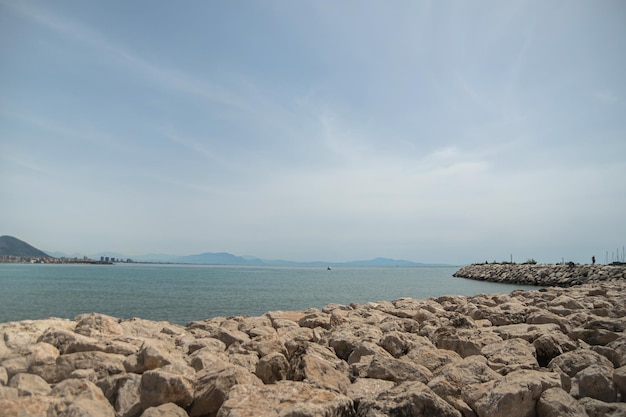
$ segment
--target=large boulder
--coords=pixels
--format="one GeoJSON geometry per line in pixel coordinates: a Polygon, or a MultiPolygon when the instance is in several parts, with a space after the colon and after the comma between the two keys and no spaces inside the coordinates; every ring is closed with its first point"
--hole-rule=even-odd
{"type": "Polygon", "coordinates": [[[290,370],[288,375],[288,379],[296,381],[305,381],[322,388],[342,393],[345,393],[351,382],[348,376],[348,366],[346,362],[338,358],[334,354],[332,350],[317,344],[306,342],[302,342],[288,346],[290,358],[290,370]]]}
{"type": "Polygon", "coordinates": [[[405,360],[380,355],[376,355],[371,361],[367,370],[366,377],[392,381],[398,383],[409,381],[419,381],[425,384],[432,378],[432,373],[424,366],[405,360]]]}
{"type": "Polygon", "coordinates": [[[212,369],[205,369],[197,374],[195,385],[195,394],[189,412],[190,416],[205,416],[214,417],[225,400],[233,386],[240,384],[253,385],[264,385],[260,379],[243,367],[235,365],[231,365],[221,369],[216,372],[212,369]]]}
{"type": "Polygon", "coordinates": [[[579,396],[584,397],[591,397],[606,402],[615,402],[617,399],[617,391],[613,383],[613,368],[599,365],[593,365],[584,369],[577,373],[576,378],[578,381],[579,396]]]}
{"type": "Polygon", "coordinates": [[[481,350],[481,354],[488,359],[488,365],[493,369],[503,375],[505,375],[515,370],[528,369],[538,369],[539,365],[536,358],[535,347],[523,339],[515,338],[484,346],[481,350]]]}
{"type": "Polygon", "coordinates": [[[512,372],[501,379],[480,384],[470,386],[463,390],[463,398],[480,417],[534,417],[537,403],[542,393],[548,388],[561,387],[560,377],[555,373],[526,370],[512,372]]]}
{"type": "Polygon", "coordinates": [[[353,401],[345,395],[317,388],[304,382],[286,381],[281,381],[271,385],[255,385],[243,384],[234,386],[228,393],[228,397],[219,410],[216,417],[240,417],[259,416],[276,417],[280,416],[315,417],[319,416],[330,417],[354,417],[353,401]]]}
{"type": "Polygon", "coordinates": [[[17,389],[20,396],[47,395],[51,391],[51,387],[44,379],[37,375],[24,373],[20,373],[13,376],[9,382],[8,386],[17,389]]]}
{"type": "Polygon", "coordinates": [[[104,395],[101,389],[91,382],[83,379],[67,379],[57,384],[48,395],[51,397],[57,397],[61,400],[54,403],[48,411],[47,417],[115,417],[115,411],[104,395]]]}
{"type": "Polygon", "coordinates": [[[140,417],[188,417],[188,415],[184,409],[173,403],[168,403],[155,407],[150,407],[143,412],[140,417]]]}
{"type": "Polygon", "coordinates": [[[461,413],[437,395],[429,388],[424,384],[418,381],[406,382],[381,393],[376,397],[361,399],[357,412],[357,417],[402,417],[406,416],[417,417],[424,416],[461,417],[461,413]]]}
{"type": "Polygon", "coordinates": [[[289,363],[284,355],[279,352],[274,352],[262,357],[257,364],[255,374],[266,384],[270,384],[286,379],[289,371],[289,363]]]}
{"type": "Polygon", "coordinates": [[[537,417],[587,417],[587,414],[583,405],[562,389],[554,387],[556,388],[549,388],[542,393],[536,406],[537,417]]]}
{"type": "Polygon", "coordinates": [[[194,398],[194,388],[192,379],[186,375],[170,371],[165,368],[159,368],[147,371],[142,374],[140,386],[140,401],[143,408],[152,407],[171,402],[183,407],[189,406],[194,398]]]}

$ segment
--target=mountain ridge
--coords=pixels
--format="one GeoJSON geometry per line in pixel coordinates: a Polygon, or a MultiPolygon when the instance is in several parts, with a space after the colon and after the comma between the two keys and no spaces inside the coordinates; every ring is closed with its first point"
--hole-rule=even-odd
{"type": "Polygon", "coordinates": [[[30,257],[37,258],[50,258],[50,255],[19,239],[12,236],[4,235],[0,237],[0,256],[30,257]]]}
{"type": "MultiPolygon", "coordinates": [[[[450,264],[438,263],[424,263],[405,260],[380,257],[366,260],[358,260],[338,262],[318,261],[294,261],[277,259],[267,260],[252,256],[240,256],[225,252],[207,252],[182,256],[166,254],[149,254],[133,257],[109,251],[104,251],[87,257],[93,259],[98,259],[102,256],[111,256],[117,259],[132,259],[137,262],[145,263],[169,263],[192,264],[219,265],[264,266],[306,266],[317,267],[364,266],[380,267],[401,266],[451,266],[450,264]]],[[[66,255],[62,252],[49,251],[46,253],[17,238],[10,236],[0,236],[0,256],[60,258],[66,257],[71,258],[85,256],[81,254],[66,255]]]]}

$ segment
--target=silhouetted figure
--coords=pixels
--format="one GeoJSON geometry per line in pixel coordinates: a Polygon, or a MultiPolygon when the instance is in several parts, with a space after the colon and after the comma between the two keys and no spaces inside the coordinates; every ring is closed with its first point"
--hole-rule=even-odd
{"type": "Polygon", "coordinates": [[[595,265],[595,260],[596,262],[595,256],[592,256],[592,265],[595,265]]]}

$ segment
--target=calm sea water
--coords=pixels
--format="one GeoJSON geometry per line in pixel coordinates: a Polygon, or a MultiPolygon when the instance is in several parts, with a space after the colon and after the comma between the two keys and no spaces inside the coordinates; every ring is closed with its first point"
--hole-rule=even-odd
{"type": "Polygon", "coordinates": [[[103,265],[60,265],[0,264],[0,322],[51,317],[72,318],[84,312],[98,312],[121,318],[139,317],[151,320],[164,320],[181,324],[218,316],[245,315],[259,315],[272,310],[302,310],[312,307],[321,308],[330,303],[345,304],[397,299],[401,297],[424,298],[450,294],[471,295],[482,293],[508,293],[517,288],[537,288],[475,281],[451,277],[457,267],[336,267],[329,271],[324,268],[300,267],[252,267],[230,266],[129,264],[103,265]]]}

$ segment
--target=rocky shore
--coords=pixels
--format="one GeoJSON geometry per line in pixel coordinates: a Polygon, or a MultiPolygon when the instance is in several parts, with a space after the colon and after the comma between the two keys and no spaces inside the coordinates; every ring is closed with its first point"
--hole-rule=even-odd
{"type": "Polygon", "coordinates": [[[453,275],[456,277],[493,282],[526,285],[569,287],[573,285],[611,281],[626,279],[626,265],[583,265],[570,263],[566,264],[537,265],[529,264],[497,264],[475,264],[463,267],[453,275]]]}
{"type": "Polygon", "coordinates": [[[288,417],[477,416],[481,417],[626,416],[626,296],[626,281],[602,282],[566,288],[544,288],[534,291],[515,291],[507,295],[449,296],[423,300],[405,298],[368,304],[330,305],[321,310],[273,311],[257,317],[223,317],[190,323],[186,326],[136,319],[122,320],[100,314],[83,314],[72,320],[54,318],[0,324],[0,416],[187,417],[233,417],[256,416],[288,417]]]}

